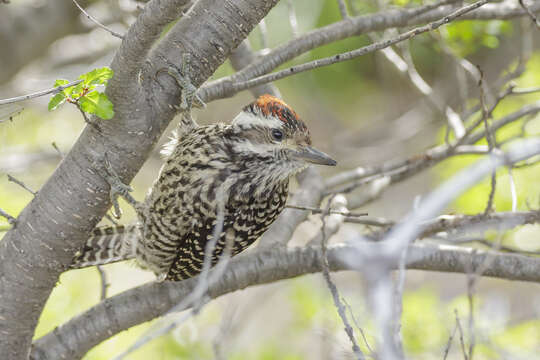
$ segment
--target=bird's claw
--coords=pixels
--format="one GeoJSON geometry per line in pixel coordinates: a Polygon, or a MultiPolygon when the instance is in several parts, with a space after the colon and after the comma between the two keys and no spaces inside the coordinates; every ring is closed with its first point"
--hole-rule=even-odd
{"type": "Polygon", "coordinates": [[[175,65],[171,65],[166,69],[168,74],[175,79],[176,82],[181,89],[181,98],[180,109],[190,111],[193,106],[197,108],[203,108],[207,106],[202,99],[197,93],[198,88],[194,86],[191,80],[190,74],[191,70],[189,53],[184,53],[182,59],[182,65],[180,71],[175,65]]]}
{"type": "Polygon", "coordinates": [[[106,180],[110,187],[110,192],[109,194],[111,202],[113,206],[112,212],[113,218],[120,219],[122,212],[118,202],[118,198],[121,197],[125,199],[128,203],[134,207],[137,212],[141,205],[129,194],[134,190],[130,186],[123,183],[117,173],[116,173],[106,155],[104,157],[104,168],[99,166],[95,166],[96,169],[100,169],[99,172],[102,177],[106,180]]]}

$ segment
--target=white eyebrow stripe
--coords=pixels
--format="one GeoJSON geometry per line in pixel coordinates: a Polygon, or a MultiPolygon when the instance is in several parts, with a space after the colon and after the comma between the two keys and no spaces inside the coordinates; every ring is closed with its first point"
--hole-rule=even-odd
{"type": "Polygon", "coordinates": [[[242,111],[234,118],[232,122],[234,125],[255,126],[262,126],[266,127],[282,129],[284,125],[282,121],[273,117],[262,117],[262,115],[257,116],[257,115],[244,111],[242,111]]]}
{"type": "Polygon", "coordinates": [[[234,145],[234,150],[237,152],[244,152],[261,154],[270,153],[276,150],[276,145],[272,144],[254,144],[251,142],[247,140],[239,142],[238,143],[234,145]]]}

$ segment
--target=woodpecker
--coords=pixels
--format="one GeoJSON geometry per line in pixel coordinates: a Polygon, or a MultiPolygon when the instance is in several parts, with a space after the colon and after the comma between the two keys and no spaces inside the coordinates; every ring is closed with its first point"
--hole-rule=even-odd
{"type": "Polygon", "coordinates": [[[285,102],[271,95],[263,95],[247,106],[228,124],[217,124],[195,127],[175,138],[166,147],[166,160],[138,213],[139,223],[134,225],[103,228],[96,229],[83,248],[75,257],[72,268],[103,264],[126,259],[135,258],[138,265],[153,272],[162,279],[178,281],[195,276],[202,271],[207,243],[216,235],[217,239],[211,254],[211,264],[215,265],[228,245],[231,256],[238,254],[258,239],[276,219],[284,207],[287,199],[290,177],[304,169],[310,164],[333,165],[337,163],[324,153],[313,148],[308,128],[295,112],[285,102]],[[221,232],[216,234],[216,225],[221,232]]]}

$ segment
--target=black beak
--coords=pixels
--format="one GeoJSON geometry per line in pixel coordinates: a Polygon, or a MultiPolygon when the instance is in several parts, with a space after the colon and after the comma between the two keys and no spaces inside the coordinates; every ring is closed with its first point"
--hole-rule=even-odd
{"type": "Polygon", "coordinates": [[[300,147],[294,154],[295,157],[310,163],[321,165],[336,166],[337,162],[331,158],[331,157],[324,153],[311,147],[300,147]]]}

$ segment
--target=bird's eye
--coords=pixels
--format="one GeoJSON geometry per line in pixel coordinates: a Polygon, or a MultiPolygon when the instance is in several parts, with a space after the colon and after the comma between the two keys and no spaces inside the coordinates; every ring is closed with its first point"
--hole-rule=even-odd
{"type": "Polygon", "coordinates": [[[278,129],[272,129],[272,131],[271,133],[274,140],[278,141],[282,141],[284,137],[284,135],[282,131],[278,129]]]}

